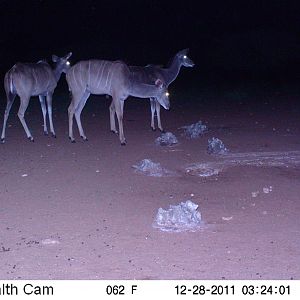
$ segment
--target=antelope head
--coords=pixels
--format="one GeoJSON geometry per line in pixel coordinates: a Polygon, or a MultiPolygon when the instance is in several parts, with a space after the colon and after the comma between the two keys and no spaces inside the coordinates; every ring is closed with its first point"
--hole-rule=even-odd
{"type": "Polygon", "coordinates": [[[167,110],[171,109],[170,108],[169,94],[167,88],[160,79],[157,79],[155,82],[155,84],[159,91],[158,93],[157,100],[160,104],[162,106],[167,110]]]}
{"type": "Polygon", "coordinates": [[[193,61],[189,58],[187,54],[189,50],[190,49],[186,49],[179,51],[176,55],[181,63],[181,65],[182,65],[186,67],[193,67],[195,65],[193,61]]]}
{"type": "Polygon", "coordinates": [[[72,53],[71,51],[70,53],[69,53],[63,57],[59,57],[55,55],[52,55],[52,60],[55,64],[56,62],[56,68],[58,71],[59,69],[62,74],[62,72],[66,73],[67,71],[71,66],[69,61],[67,60],[71,57],[72,53]]]}

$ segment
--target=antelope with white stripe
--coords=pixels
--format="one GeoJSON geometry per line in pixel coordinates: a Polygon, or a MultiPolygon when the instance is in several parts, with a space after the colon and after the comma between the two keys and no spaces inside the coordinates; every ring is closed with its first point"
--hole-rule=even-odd
{"type": "Polygon", "coordinates": [[[39,96],[39,98],[43,115],[43,123],[44,133],[48,134],[46,119],[46,113],[48,113],[50,128],[53,137],[56,137],[52,119],[52,96],[62,73],[65,73],[70,66],[69,59],[72,54],[72,52],[61,58],[54,55],[52,57],[53,62],[56,64],[53,70],[46,61],[40,61],[36,63],[16,63],[6,74],[4,80],[4,85],[7,98],[7,103],[4,115],[3,127],[2,131],[1,140],[3,143],[5,140],[5,132],[8,116],[16,95],[20,96],[20,106],[18,112],[18,116],[26,133],[27,137],[30,141],[34,141],[30,131],[25,121],[24,116],[30,100],[31,96],[39,96]],[[47,109],[46,106],[45,97],[47,101],[47,109]]]}
{"type": "MultiPolygon", "coordinates": [[[[164,84],[167,87],[176,79],[182,66],[187,67],[193,67],[194,63],[187,55],[189,49],[185,49],[178,52],[174,57],[169,67],[167,68],[162,68],[158,66],[153,65],[149,65],[144,67],[138,66],[129,66],[130,71],[134,73],[137,80],[144,83],[148,83],[152,82],[154,78],[159,78],[164,84]]],[[[163,128],[161,124],[160,111],[160,103],[153,97],[150,98],[151,112],[151,126],[152,130],[155,130],[154,117],[156,111],[158,127],[163,133],[163,128]]]]}
{"type": "Polygon", "coordinates": [[[115,121],[115,114],[116,112],[119,128],[119,138],[122,146],[126,144],[123,129],[123,113],[124,101],[130,96],[145,98],[154,97],[165,109],[169,109],[170,105],[167,90],[160,79],[156,79],[150,84],[146,84],[136,80],[136,78],[125,63],[118,61],[95,60],[79,61],[67,71],[66,77],[72,97],[71,103],[68,109],[69,117],[69,137],[72,142],[75,142],[73,134],[73,119],[74,113],[80,135],[85,140],[87,140],[82,127],[80,116],[83,108],[90,94],[103,95],[108,95],[112,96],[112,102],[110,106],[110,126],[112,131],[117,133],[115,121]]]}

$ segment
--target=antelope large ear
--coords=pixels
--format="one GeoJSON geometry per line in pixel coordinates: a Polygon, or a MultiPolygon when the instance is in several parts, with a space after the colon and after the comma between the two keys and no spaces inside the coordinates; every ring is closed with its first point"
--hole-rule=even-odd
{"type": "Polygon", "coordinates": [[[68,59],[72,56],[72,52],[69,52],[66,56],[65,58],[68,59]]]}
{"type": "Polygon", "coordinates": [[[155,82],[155,85],[159,87],[160,88],[164,87],[163,86],[163,82],[159,79],[158,78],[155,82]]]}
{"type": "Polygon", "coordinates": [[[52,60],[53,62],[57,62],[59,59],[56,55],[52,55],[52,60]]]}

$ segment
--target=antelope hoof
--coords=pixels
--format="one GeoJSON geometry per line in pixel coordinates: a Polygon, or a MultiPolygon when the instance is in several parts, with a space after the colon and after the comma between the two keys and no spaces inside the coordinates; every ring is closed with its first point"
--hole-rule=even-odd
{"type": "Polygon", "coordinates": [[[28,137],[28,140],[32,142],[34,142],[34,141],[33,137],[28,137]]]}
{"type": "Polygon", "coordinates": [[[55,133],[53,133],[50,135],[54,138],[58,138],[57,137],[55,133]]]}
{"type": "Polygon", "coordinates": [[[112,133],[117,134],[118,134],[118,131],[114,130],[111,130],[112,133]]]}
{"type": "Polygon", "coordinates": [[[47,136],[48,136],[48,131],[44,131],[44,135],[47,136]]]}
{"type": "Polygon", "coordinates": [[[156,128],[151,127],[152,131],[156,131],[156,128]]]}
{"type": "Polygon", "coordinates": [[[72,143],[76,143],[75,139],[70,137],[69,138],[71,142],[72,143]]]}
{"type": "Polygon", "coordinates": [[[122,146],[126,146],[126,142],[122,142],[121,145],[122,146]]]}
{"type": "Polygon", "coordinates": [[[5,143],[5,138],[1,138],[1,143],[5,143]]]}
{"type": "Polygon", "coordinates": [[[163,129],[160,129],[161,134],[162,133],[163,133],[167,132],[163,129]]]}
{"type": "Polygon", "coordinates": [[[82,139],[84,139],[82,140],[86,142],[87,141],[89,140],[85,137],[81,136],[82,139]]]}

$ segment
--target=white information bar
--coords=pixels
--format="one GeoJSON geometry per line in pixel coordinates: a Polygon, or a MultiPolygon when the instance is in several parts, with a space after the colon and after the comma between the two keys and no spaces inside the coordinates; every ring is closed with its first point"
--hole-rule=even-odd
{"type": "Polygon", "coordinates": [[[30,299],[31,297],[35,299],[86,299],[90,300],[109,299],[142,299],[150,297],[153,299],[254,299],[300,299],[300,280],[198,280],[17,280],[19,281],[0,280],[0,299],[30,299]]]}

